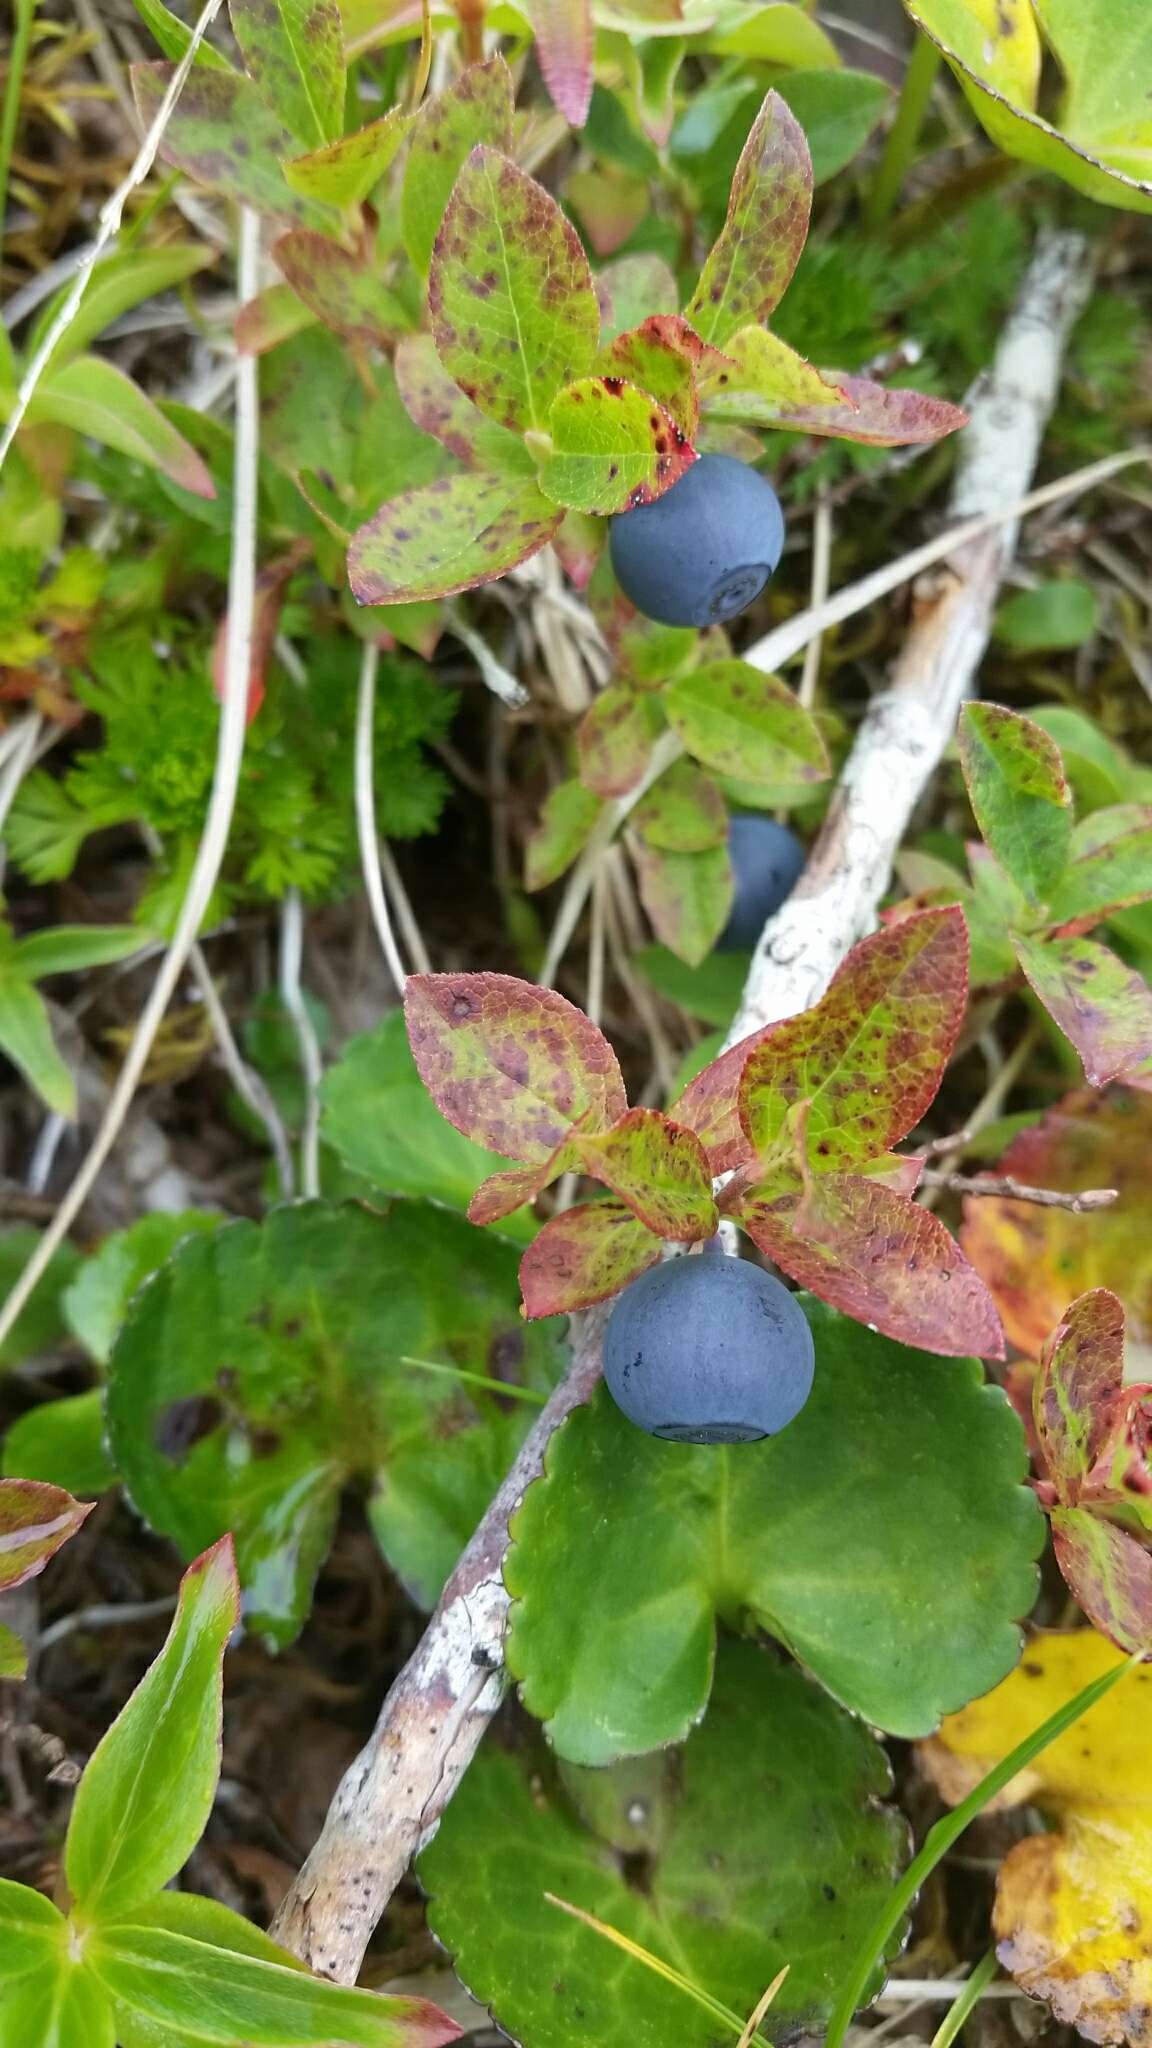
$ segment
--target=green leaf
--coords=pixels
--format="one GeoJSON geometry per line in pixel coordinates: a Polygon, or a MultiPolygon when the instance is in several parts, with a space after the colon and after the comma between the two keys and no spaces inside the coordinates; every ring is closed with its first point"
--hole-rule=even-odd
{"type": "Polygon", "coordinates": [[[731,910],[733,895],[732,869],[726,843],[702,852],[669,852],[636,836],[632,845],[640,897],[657,938],[689,966],[697,966],[719,938],[731,910]]]}
{"type": "Polygon", "coordinates": [[[725,226],[707,259],[685,315],[704,339],[721,347],[740,328],[766,320],[786,290],[806,239],[811,200],[812,170],[804,133],[778,92],[769,92],[753,125],[733,177],[725,226]]]}
{"type": "MultiPolygon", "coordinates": [[[[155,249],[139,248],[105,258],[94,268],[78,308],[50,358],[51,365],[59,366],[72,359],[117,319],[145,301],[180,284],[214,261],[214,251],[200,244],[175,244],[155,249]]],[[[67,283],[47,301],[29,333],[25,353],[33,356],[47,333],[72,287],[67,283]]]]}
{"type": "Polygon", "coordinates": [[[137,925],[91,925],[47,928],[17,941],[12,950],[12,959],[22,975],[31,981],[55,974],[76,972],[129,958],[148,944],[148,934],[137,925]]]}
{"type": "MultiPolygon", "coordinates": [[[[230,72],[192,70],[166,128],[160,154],[164,160],[193,179],[274,218],[307,221],[316,217],[319,209],[290,189],[280,168],[281,161],[299,154],[299,141],[270,110],[253,81],[230,72]]],[[[133,65],[132,84],[141,120],[147,126],[155,118],[175,68],[166,62],[133,65]]]]}
{"type": "Polygon", "coordinates": [[[1030,716],[1056,743],[1061,753],[1067,777],[1078,800],[1085,809],[1092,810],[1139,796],[1133,778],[1138,772],[1125,750],[1105,734],[1093,719],[1081,712],[1061,704],[1046,704],[1031,709],[1030,716]]]}
{"type": "Polygon", "coordinates": [[[3,1956],[3,1978],[6,1985],[18,1979],[49,1971],[64,1958],[67,1939],[67,1924],[62,1914],[50,1900],[28,1886],[0,1878],[0,1940],[3,1956]]]}
{"type": "Polygon", "coordinates": [[[382,118],[307,154],[285,160],[281,167],[288,186],[304,198],[339,207],[357,207],[368,199],[394,159],[411,126],[411,117],[399,107],[393,107],[382,118]]]}
{"type": "Polygon", "coordinates": [[[444,366],[479,409],[509,428],[546,431],[555,394],[590,369],[598,343],[599,313],[591,276],[577,233],[548,193],[500,152],[482,145],[472,151],[458,177],[435,245],[429,279],[431,327],[444,366]],[[540,292],[541,276],[548,278],[548,293],[540,292]]]}
{"type": "Polygon", "coordinates": [[[478,471],[447,476],[391,500],[357,531],[348,550],[348,577],[354,595],[361,604],[385,604],[443,596],[491,582],[538,551],[556,533],[563,510],[544,496],[533,479],[478,471]]]}
{"type": "Polygon", "coordinates": [[[82,1266],[63,1297],[64,1316],[72,1334],[98,1364],[106,1366],[118,1331],[134,1295],[187,1237],[219,1228],[221,1216],[203,1209],[178,1212],[159,1212],[142,1217],[127,1229],[111,1233],[82,1266]]]}
{"type": "Polygon", "coordinates": [[[46,1005],[32,985],[7,964],[0,966],[0,1051],[12,1061],[50,1110],[71,1120],[76,1114],[76,1090],[73,1075],[56,1048],[46,1005]]]}
{"type": "Polygon", "coordinates": [[[1084,644],[1096,630],[1100,605],[1094,587],[1074,579],[1059,579],[1016,593],[998,607],[993,629],[997,639],[1013,648],[1024,651],[1076,648],[1084,644]]]}
{"type": "Polygon", "coordinates": [[[633,328],[655,314],[675,315],[680,302],[675,277],[663,257],[650,252],[638,252],[618,258],[602,267],[595,280],[602,316],[601,342],[605,345],[620,333],[633,328]]]}
{"type": "Polygon", "coordinates": [[[560,1755],[591,1766],[681,1739],[704,1711],[710,1690],[716,1619],[750,1621],[776,1635],[842,1703],[889,1734],[918,1735],[1005,1675],[1020,1655],[1018,1621],[1036,1597],[1033,1561],[1043,1542],[1043,1517],[1023,1482],[1027,1466],[1023,1429],[1000,1389],[986,1385],[976,1361],[942,1358],[901,1346],[802,1296],[816,1343],[816,1387],[805,1409],[781,1436],[735,1450],[664,1445],[629,1426],[602,1391],[552,1438],[544,1478],[529,1489],[516,1516],[504,1577],[514,1601],[507,1663],[560,1755]],[[596,1628],[573,1629],[571,1615],[595,1611],[596,1628]]]}
{"type": "Polygon", "coordinates": [[[695,967],[688,967],[665,947],[657,945],[645,948],[635,955],[635,964],[656,990],[668,1000],[677,1004],[690,1015],[714,1026],[727,1026],[737,1012],[751,957],[746,953],[714,953],[695,967]]]}
{"type": "Polygon", "coordinates": [[[692,756],[720,774],[738,775],[748,782],[819,783],[829,772],[828,756],[817,724],[782,681],[737,659],[714,661],[671,682],[662,699],[669,721],[692,756]]]}
{"type": "MultiPolygon", "coordinates": [[[[0,1624],[0,1679],[18,1681],[25,1677],[28,1669],[28,1654],[22,1639],[6,1626],[0,1624]]],[[[0,1916],[0,1930],[4,1927],[0,1916]]]]}
{"type": "Polygon", "coordinates": [[[396,295],[380,282],[377,259],[369,251],[353,253],[333,238],[309,227],[291,229],[274,243],[270,254],[297,295],[325,325],[344,338],[377,346],[393,342],[410,326],[409,314],[396,295]]]}
{"type": "Polygon", "coordinates": [[[335,2038],[345,2048],[435,2048],[457,2037],[457,2030],[428,2002],[339,1987],[287,1963],[276,1963],[233,1947],[225,1949],[167,1926],[126,1921],[101,1925],[85,1950],[91,1971],[117,2005],[157,2026],[192,2036],[196,2043],[234,2048],[240,2029],[251,2048],[329,2048],[335,2038]]]}
{"type": "Polygon", "coordinates": [[[1029,985],[1080,1056],[1088,1083],[1100,1088],[1139,1069],[1152,1051],[1152,991],[1145,980],[1119,960],[1106,946],[1082,936],[1042,942],[1015,934],[1012,944],[1029,985]]]}
{"type": "Polygon", "coordinates": [[[777,89],[804,130],[811,155],[814,184],[820,185],[837,174],[858,155],[883,117],[892,97],[888,83],[871,71],[825,68],[793,71],[779,79],[777,89]]]}
{"type": "Polygon", "coordinates": [[[959,736],[961,760],[973,810],[987,846],[1033,906],[1043,905],[1066,866],[1072,830],[1071,802],[1058,750],[1045,732],[1024,716],[997,705],[970,702],[963,707],[959,736]]]}
{"type": "Polygon", "coordinates": [[[43,1481],[78,1496],[95,1498],[116,1483],[117,1475],[104,1447],[103,1391],[95,1387],[84,1393],[47,1400],[20,1417],[5,1431],[2,1448],[3,1474],[43,1481]]]}
{"type": "MultiPolygon", "coordinates": [[[[192,40],[192,33],[188,26],[165,6],[162,0],[133,0],[136,11],[150,31],[165,57],[176,62],[183,57],[192,40]]],[[[232,74],[234,67],[207,41],[202,40],[197,47],[194,64],[203,68],[232,74]]]]}
{"type": "Polygon", "coordinates": [[[1093,923],[1110,911],[1152,898],[1152,806],[1124,804],[1098,811],[1078,824],[1070,837],[1068,863],[1049,897],[1048,914],[1053,924],[1082,919],[1093,923]]]}
{"type": "Polygon", "coordinates": [[[430,334],[405,335],[396,348],[394,362],[397,386],[403,406],[416,426],[435,438],[468,468],[534,476],[535,466],[522,437],[488,419],[466,398],[442,365],[430,334]]]}
{"type": "Polygon", "coordinates": [[[497,55],[484,63],[469,65],[444,91],[424,101],[412,125],[411,140],[402,193],[401,213],[404,241],[415,268],[422,273],[428,270],[437,236],[458,174],[474,148],[481,143],[505,152],[512,148],[514,97],[512,77],[503,58],[497,55]]]}
{"type": "Polygon", "coordinates": [[[720,372],[730,367],[727,355],[703,342],[687,321],[677,316],[651,314],[635,327],[616,336],[602,352],[596,367],[603,373],[616,373],[655,397],[681,430],[691,437],[698,423],[699,408],[696,390],[697,379],[710,372],[720,372]]]}
{"type": "Polygon", "coordinates": [[[689,761],[680,758],[661,774],[636,806],[632,816],[632,826],[650,846],[674,852],[700,852],[727,844],[729,820],[724,800],[716,784],[689,761]]]}
{"type": "Polygon", "coordinates": [[[423,1359],[548,1393],[558,1370],[559,1332],[525,1332],[517,1311],[517,1250],[441,1209],[398,1201],[379,1214],[358,1206],[312,1202],[273,1211],[261,1225],[241,1221],[188,1240],[137,1298],[116,1343],[109,1371],[108,1430],[114,1457],[139,1511],[190,1555],[225,1529],[234,1530],[249,1625],[278,1645],[291,1641],[306,1618],[313,1580],[327,1552],[342,1488],[355,1478],[375,1487],[374,1525],[395,1570],[429,1606],[523,1438],[529,1405],[474,1391],[470,1383],[404,1363],[423,1359]]]}
{"type": "MultiPolygon", "coordinates": [[[[386,1193],[425,1198],[463,1213],[483,1180],[506,1162],[461,1134],[438,1111],[421,1081],[410,1049],[402,1011],[394,1010],[374,1030],[352,1039],[325,1077],[321,1091],[323,1136],[348,1166],[386,1193]]],[[[502,1220],[503,1233],[528,1242],[537,1226],[530,1210],[520,1209],[502,1220]]]]}
{"type": "Polygon", "coordinates": [[[492,2007],[500,2026],[537,2048],[567,2048],[582,2036],[604,2048],[709,2048],[730,2039],[777,1969],[789,1967],[771,2012],[772,2039],[789,2038],[798,2024],[815,2032],[830,2008],[844,1948],[860,1941],[903,1860],[905,1833],[901,1818],[880,1803],[891,1786],[886,1759],[871,1734],[834,1705],[801,1671],[748,1644],[724,1644],[707,1719],[680,1751],[594,1772],[557,1766],[541,1743],[518,1755],[486,1742],[419,1863],[432,1927],[475,1994],[492,2007]],[[587,1910],[682,1974],[702,1995],[701,2006],[556,1908],[547,1895],[587,1910]],[[718,2023],[717,2006],[736,2010],[735,2024],[718,2023]]]}
{"type": "Polygon", "coordinates": [[[0,1590],[14,1589],[40,1573],[64,1543],[80,1529],[90,1512],[92,1504],[81,1504],[60,1488],[22,1477],[0,1479],[0,1590]]]}
{"type": "Polygon", "coordinates": [[[575,777],[556,784],[545,801],[539,825],[528,836],[525,859],[525,888],[531,892],[547,886],[565,872],[587,844],[601,814],[601,799],[575,777]]]}
{"type": "Polygon", "coordinates": [[[599,797],[621,795],[642,779],[659,726],[659,715],[650,697],[616,683],[601,691],[584,715],[577,732],[581,783],[599,797]]]}
{"type": "Polygon", "coordinates": [[[668,1241],[692,1242],[713,1236],[718,1220],[706,1155],[696,1134],[657,1111],[640,1107],[628,1111],[609,1131],[597,1136],[576,1138],[575,1145],[586,1171],[611,1189],[651,1232],[668,1241]]]}
{"type": "Polygon", "coordinates": [[[309,149],[336,142],[343,127],[345,80],[342,24],[336,0],[230,0],[228,15],[246,68],[271,113],[309,149]]]}
{"type": "Polygon", "coordinates": [[[217,495],[210,474],[194,448],[135,383],[111,363],[92,355],[83,355],[49,371],[41,381],[28,409],[28,423],[51,422],[66,426],[165,474],[176,484],[196,496],[209,499],[217,495]]]}
{"type": "Polygon", "coordinates": [[[540,484],[547,495],[569,508],[606,515],[655,500],[676,482],[695,458],[695,451],[667,412],[643,390],[617,376],[581,378],[559,393],[551,408],[547,423],[553,450],[541,467],[540,484]]]}
{"type": "Polygon", "coordinates": [[[202,1834],[214,1801],[221,1754],[223,1653],[240,1614],[232,1540],[223,1538],[191,1566],[182,1580],[176,1614],[164,1647],[94,1752],[77,1789],[65,1847],[65,1869],[78,1921],[101,1925],[147,1900],[180,1870],[202,1834]]]}
{"type": "Polygon", "coordinates": [[[763,327],[743,327],[726,342],[723,360],[707,369],[702,378],[702,397],[708,416],[748,418],[771,424],[796,406],[845,409],[842,388],[828,380],[802,356],[763,327]]]}
{"type": "MultiPolygon", "coordinates": [[[[62,1293],[79,1264],[79,1253],[67,1242],[56,1249],[45,1272],[9,1334],[0,1343],[0,1367],[5,1367],[54,1349],[67,1336],[61,1302],[62,1293]]],[[[0,1231],[0,1297],[6,1298],[40,1243],[41,1232],[32,1226],[19,1226],[0,1231]]]]}
{"type": "Polygon", "coordinates": [[[65,1951],[54,1956],[51,1964],[30,1981],[25,1977],[0,2006],[0,2021],[4,2042],[17,2048],[115,2048],[115,2031],[111,2004],[85,1964],[76,1964],[65,1951]]]}

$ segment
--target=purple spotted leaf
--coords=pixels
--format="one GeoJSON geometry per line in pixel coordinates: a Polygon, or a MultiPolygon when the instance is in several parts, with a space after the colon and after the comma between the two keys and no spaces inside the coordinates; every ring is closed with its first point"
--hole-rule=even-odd
{"type": "Polygon", "coordinates": [[[14,1478],[0,1480],[0,1590],[10,1590],[41,1572],[57,1550],[80,1528],[96,1503],[82,1504],[58,1487],[35,1481],[14,1478]]]}
{"type": "Polygon", "coordinates": [[[644,391],[616,376],[580,378],[558,394],[547,418],[553,449],[540,470],[541,489],[558,503],[577,510],[606,515],[654,501],[676,482],[696,458],[693,446],[669,414],[644,391]]]}
{"type": "Polygon", "coordinates": [[[1106,946],[1083,936],[1041,940],[1015,935],[1012,942],[1020,965],[1034,992],[1080,1056],[1087,1081],[1098,1088],[1126,1078],[1143,1066],[1152,1051],[1152,991],[1142,977],[1118,959],[1106,946]]]}
{"type": "Polygon", "coordinates": [[[485,414],[511,429],[546,431],[551,403],[557,393],[591,367],[598,342],[599,312],[588,263],[576,232],[549,193],[497,150],[481,145],[471,152],[455,183],[433,251],[428,294],[432,331],[443,364],[468,398],[485,414]]]}
{"type": "Polygon", "coordinates": [[[599,1135],[577,1137],[573,1143],[586,1173],[606,1184],[645,1226],[661,1238],[690,1243],[713,1236],[718,1221],[707,1157],[697,1135],[656,1110],[638,1108],[628,1111],[610,1130],[599,1135]]]}
{"type": "Polygon", "coordinates": [[[734,334],[719,354],[701,369],[701,398],[709,417],[750,419],[765,425],[776,425],[789,408],[836,408],[842,415],[855,414],[858,408],[846,397],[842,383],[830,381],[792,348],[762,327],[747,327],[734,334]]]}
{"type": "Polygon", "coordinates": [[[343,124],[345,92],[345,64],[341,16],[336,0],[230,0],[229,16],[244,65],[269,109],[306,148],[318,148],[338,140],[343,124]]]}
{"type": "Polygon", "coordinates": [[[489,1175],[479,1186],[470,1200],[466,1213],[470,1222],[481,1226],[501,1221],[522,1206],[532,1204],[541,1192],[563,1173],[579,1169],[579,1156],[572,1141],[566,1137],[542,1162],[489,1175]]]}
{"type": "Polygon", "coordinates": [[[782,297],[795,269],[807,235],[812,189],[811,159],[803,131],[781,96],[770,90],[756,118],[734,173],[725,224],[707,259],[685,314],[702,338],[721,348],[742,328],[765,321],[782,297]]]}
{"type": "MultiPolygon", "coordinates": [[[[251,80],[229,72],[195,68],[187,79],[166,127],[160,153],[165,162],[202,184],[271,217],[306,222],[323,218],[323,210],[290,189],[280,168],[281,160],[299,154],[299,141],[269,109],[251,80]]],[[[150,62],[132,66],[132,85],[142,124],[151,125],[177,68],[169,62],[150,62]]]]}
{"type": "Polygon", "coordinates": [[[700,412],[698,382],[732,370],[734,366],[726,355],[702,340],[686,320],[677,315],[652,314],[638,325],[616,336],[603,351],[596,367],[604,373],[620,375],[656,398],[689,439],[695,434],[700,412]]]}
{"type": "Polygon", "coordinates": [[[487,418],[467,399],[444,368],[430,335],[406,335],[395,348],[394,365],[397,387],[406,410],[416,425],[442,443],[464,466],[532,476],[536,468],[521,436],[487,418]]]}
{"type": "Polygon", "coordinates": [[[692,762],[681,758],[664,771],[637,805],[632,815],[632,827],[650,847],[670,852],[690,853],[707,851],[727,844],[729,821],[728,810],[719,787],[692,762]]]}
{"type": "Polygon", "coordinates": [[[835,381],[842,394],[842,404],[800,404],[785,406],[771,421],[778,428],[879,446],[931,444],[966,426],[969,414],[949,401],[907,388],[890,388],[863,377],[839,374],[835,381]]]}
{"type": "Polygon", "coordinates": [[[819,782],[829,773],[826,744],[812,715],[781,680],[735,658],[710,661],[670,682],[663,699],[665,713],[689,754],[716,773],[749,782],[792,785],[819,782]]]}
{"type": "Polygon", "coordinates": [[[1133,803],[1111,806],[1093,813],[1074,827],[1068,847],[1068,864],[1052,891],[1047,908],[1051,922],[1077,930],[1087,930],[1111,912],[1152,898],[1152,807],[1133,803]]]}
{"type": "Polygon", "coordinates": [[[332,238],[310,228],[295,228],[277,239],[270,253],[293,291],[323,324],[345,339],[370,344],[384,344],[395,341],[409,325],[409,317],[399,299],[380,282],[377,261],[370,247],[354,253],[332,238]]]}
{"type": "Polygon", "coordinates": [[[355,207],[367,200],[393,161],[410,128],[412,117],[396,106],[383,117],[350,134],[281,164],[284,176],[292,191],[319,202],[340,207],[355,207]]]}
{"type": "Polygon", "coordinates": [[[1055,1509],[1050,1516],[1054,1555],[1068,1588],[1094,1627],[1126,1651],[1152,1655],[1152,1548],[1138,1535],[1084,1509],[1055,1509]]]}
{"type": "Polygon", "coordinates": [[[350,589],[361,604],[379,605],[445,596],[495,580],[545,546],[560,522],[561,510],[544,497],[532,479],[479,471],[456,473],[405,493],[386,504],[355,533],[347,553],[350,589]]]}
{"type": "Polygon", "coordinates": [[[753,1158],[739,1115],[740,1087],[744,1069],[753,1051],[780,1027],[777,1023],[758,1029],[724,1051],[689,1082],[670,1109],[677,1122],[695,1131],[704,1143],[713,1175],[725,1173],[753,1158]]]}
{"type": "Polygon", "coordinates": [[[595,1025],[561,995],[504,974],[412,975],[405,986],[405,1011],[411,1048],[421,1077],[445,1118],[468,1137],[503,1156],[530,1164],[545,1162],[578,1124],[591,1134],[611,1127],[627,1110],[624,1088],[614,1051],[595,1025]]]}
{"type": "Polygon", "coordinates": [[[1020,714],[994,703],[974,702],[963,706],[958,733],[960,756],[971,805],[986,844],[1006,874],[1034,908],[1045,903],[1067,864],[1072,828],[1071,798],[1058,747],[1043,728],[1020,714]]]}
{"type": "Polygon", "coordinates": [[[505,60],[498,55],[485,62],[467,66],[445,90],[425,100],[413,122],[401,202],[404,243],[418,272],[426,274],[455,181],[472,150],[481,143],[506,153],[513,145],[514,86],[505,60]]]}
{"type": "Polygon", "coordinates": [[[548,1220],[520,1260],[520,1281],[524,1313],[529,1320],[582,1309],[614,1295],[661,1257],[662,1239],[641,1222],[623,1202],[599,1200],[577,1205],[548,1220]]]}
{"type": "Polygon", "coordinates": [[[532,893],[558,879],[584,849],[599,818],[602,807],[600,799],[577,778],[570,778],[554,787],[543,805],[540,822],[528,837],[525,858],[525,888],[532,893]]]}
{"type": "Polygon", "coordinates": [[[527,0],[526,11],[536,41],[539,63],[552,103],[574,129],[582,129],[587,118],[592,93],[594,42],[592,0],[527,0]]]}
{"type": "Polygon", "coordinates": [[[577,734],[581,782],[600,797],[620,796],[634,787],[644,775],[658,726],[658,715],[651,697],[616,683],[600,693],[582,719],[577,734]]]}
{"type": "Polygon", "coordinates": [[[1032,1419],[1046,1483],[1055,1501],[1074,1507],[1092,1490],[1092,1477],[1112,1425],[1117,1402],[1124,1400],[1125,1318],[1123,1303],[1110,1289],[1099,1287],[1084,1293],[1072,1303],[1043,1349],[1032,1387],[1032,1419]]]}
{"type": "Polygon", "coordinates": [[[729,916],[733,898],[732,870],[726,843],[700,852],[673,852],[660,849],[634,834],[629,845],[636,868],[640,897],[657,937],[688,966],[697,966],[715,944],[729,916]]]}

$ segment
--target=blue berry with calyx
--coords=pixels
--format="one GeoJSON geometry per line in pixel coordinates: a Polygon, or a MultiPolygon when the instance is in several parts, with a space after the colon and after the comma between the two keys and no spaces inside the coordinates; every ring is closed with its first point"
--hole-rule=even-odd
{"type": "Polygon", "coordinates": [[[806,864],[805,847],[787,827],[763,813],[736,813],[730,820],[728,841],[734,886],[733,907],[716,947],[723,951],[742,951],[754,947],[766,922],[789,896],[806,864]]]}
{"type": "Polygon", "coordinates": [[[688,1444],[737,1444],[775,1435],[794,1419],[808,1399],[814,1376],[814,1345],[809,1325],[796,1299],[781,1282],[749,1262],[712,1250],[697,1255],[677,1256],[646,1271],[624,1289],[610,1314],[604,1341],[604,1378],[613,1399],[631,1421],[655,1437],[688,1444]]]}
{"type": "Polygon", "coordinates": [[[692,463],[672,487],[655,500],[618,514],[610,523],[610,554],[619,586],[640,612],[661,623],[701,628],[726,622],[747,608],[758,595],[779,563],[784,537],[783,515],[773,488],[759,472],[729,455],[705,454],[692,463]]]}

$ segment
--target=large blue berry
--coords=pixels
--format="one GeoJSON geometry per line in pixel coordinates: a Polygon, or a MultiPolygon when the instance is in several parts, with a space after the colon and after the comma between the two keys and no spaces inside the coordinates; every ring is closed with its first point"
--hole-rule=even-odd
{"type": "Polygon", "coordinates": [[[794,1418],[809,1397],[814,1375],[814,1345],[808,1323],[793,1295],[777,1280],[749,1262],[718,1252],[675,1257],[648,1270],[623,1290],[609,1317],[604,1344],[604,1378],[613,1397],[628,1418],[653,1436],[693,1444],[740,1443],[776,1434],[794,1418]]]}
{"type": "Polygon", "coordinates": [[[767,920],[789,896],[805,865],[806,855],[803,845],[787,827],[763,813],[737,813],[729,820],[729,848],[734,880],[734,897],[729,919],[717,943],[720,950],[737,951],[754,947],[767,920]]]}
{"type": "Polygon", "coordinates": [[[703,627],[722,623],[745,609],[757,596],[779,563],[784,537],[783,517],[774,489],[757,471],[729,455],[707,454],[693,462],[678,481],[658,499],[615,516],[610,525],[610,554],[617,581],[636,608],[651,618],[671,625],[703,627]]]}

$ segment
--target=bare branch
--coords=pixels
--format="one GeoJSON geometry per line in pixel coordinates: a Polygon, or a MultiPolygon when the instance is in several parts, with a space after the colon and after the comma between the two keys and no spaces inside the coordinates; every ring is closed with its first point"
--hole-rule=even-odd
{"type": "Polygon", "coordinates": [[[1044,1207],[1064,1209],[1079,1214],[1106,1208],[1118,1199],[1119,1190],[1114,1188],[1089,1189],[1073,1192],[1037,1187],[1022,1182],[1010,1175],[966,1175],[941,1169],[927,1169],[921,1176],[921,1185],[969,1195],[1007,1197],[1044,1207]]]}

